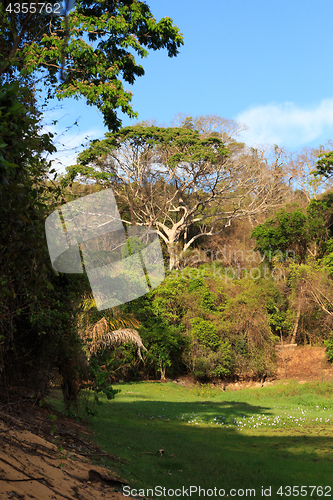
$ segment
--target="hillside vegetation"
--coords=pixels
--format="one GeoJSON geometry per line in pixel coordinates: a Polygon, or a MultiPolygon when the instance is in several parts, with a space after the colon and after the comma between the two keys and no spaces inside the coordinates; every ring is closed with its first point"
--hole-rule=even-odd
{"type": "MultiPolygon", "coordinates": [[[[275,345],[284,342],[327,346],[332,359],[333,195],[331,189],[332,143],[290,154],[276,145],[269,148],[251,148],[237,139],[242,127],[233,120],[215,115],[193,116],[178,114],[172,126],[159,126],[153,121],[122,128],[117,112],[121,110],[131,117],[137,116],[130,105],[131,94],[123,89],[123,82],[131,83],[144,72],[131,53],[146,57],[148,49],[165,49],[170,57],[176,56],[184,38],[168,16],[157,22],[145,2],[100,2],[91,9],[92,0],[81,0],[64,16],[51,16],[45,11],[34,24],[30,12],[16,15],[4,4],[0,6],[0,162],[0,397],[6,403],[26,398],[41,403],[53,382],[61,385],[67,409],[76,404],[83,387],[113,398],[117,392],[112,386],[114,381],[151,378],[162,379],[188,374],[201,381],[247,378],[261,379],[275,373],[275,345]],[[141,241],[134,231],[146,226],[155,231],[161,244],[166,276],[161,284],[140,297],[112,308],[97,310],[87,274],[67,274],[52,267],[45,234],[45,219],[69,202],[106,189],[113,192],[125,232],[134,234],[118,253],[122,258],[129,253],[142,251],[141,241]],[[108,131],[102,140],[93,140],[60,177],[46,157],[56,151],[54,135],[44,130],[41,100],[37,98],[41,77],[48,97],[83,97],[102,112],[108,131]],[[81,37],[100,43],[96,49],[81,37]]],[[[109,247],[105,252],[112,263],[117,255],[109,247]]],[[[103,252],[95,251],[96,263],[103,252]]]]}

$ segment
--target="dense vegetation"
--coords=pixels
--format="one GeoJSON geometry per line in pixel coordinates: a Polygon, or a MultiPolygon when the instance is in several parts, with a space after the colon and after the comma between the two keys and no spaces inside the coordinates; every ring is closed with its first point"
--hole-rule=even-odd
{"type": "Polygon", "coordinates": [[[119,108],[134,117],[129,94],[123,90],[121,78],[130,83],[144,72],[127,47],[144,56],[147,49],[167,48],[169,56],[176,55],[183,38],[169,17],[156,23],[146,4],[136,1],[100,2],[101,12],[92,12],[90,0],[81,0],[67,17],[53,17],[54,29],[51,37],[46,34],[49,17],[40,16],[38,27],[33,24],[29,13],[16,16],[0,5],[0,85],[0,271],[0,369],[1,397],[8,400],[14,395],[44,398],[51,380],[60,380],[67,406],[76,402],[80,388],[87,387],[113,398],[112,382],[118,380],[176,376],[189,373],[199,380],[225,380],[243,377],[261,378],[273,373],[275,345],[280,342],[321,344],[331,338],[333,310],[333,207],[333,195],[329,190],[319,195],[320,182],[331,174],[331,153],[321,147],[317,178],[308,172],[308,183],[304,183],[302,162],[291,162],[276,145],[270,153],[249,148],[236,140],[237,123],[215,116],[196,117],[180,116],[177,127],[162,127],[145,123],[122,129],[115,111],[119,108]],[[44,223],[47,216],[67,202],[106,188],[112,188],[124,223],[154,227],[160,236],[167,275],[161,285],[144,296],[109,310],[97,311],[87,277],[56,272],[51,265],[46,244],[44,223]],[[44,157],[55,150],[52,134],[43,133],[35,88],[38,71],[45,71],[45,81],[58,97],[83,95],[88,103],[99,107],[110,130],[103,141],[94,141],[61,179],[44,157]],[[79,37],[88,30],[90,41],[99,40],[99,49],[93,50],[79,37]],[[127,330],[110,338],[110,331],[127,330]],[[290,185],[291,171],[298,183],[290,185]]]}
{"type": "Polygon", "coordinates": [[[51,379],[60,376],[64,397],[68,404],[75,401],[83,379],[87,378],[97,391],[103,388],[111,398],[114,393],[97,369],[88,364],[79,333],[77,311],[88,289],[85,278],[56,273],[51,267],[45,236],[45,218],[58,206],[66,202],[70,197],[56,180],[56,172],[45,159],[47,154],[55,151],[52,134],[43,133],[41,122],[42,114],[38,108],[37,97],[41,80],[48,90],[48,97],[84,96],[90,105],[97,105],[103,114],[105,123],[111,130],[120,126],[117,108],[132,116],[136,116],[130,104],[131,94],[124,90],[122,81],[132,83],[136,77],[145,74],[142,66],[137,64],[131,50],[143,57],[148,54],[147,49],[167,49],[169,56],[176,56],[183,37],[170,18],[164,18],[158,24],[145,3],[125,0],[117,3],[101,2],[99,12],[95,2],[85,0],[76,2],[76,8],[65,16],[54,16],[45,11],[36,17],[31,11],[16,13],[8,1],[0,4],[0,194],[0,280],[0,366],[1,396],[7,400],[14,395],[32,397],[37,400],[44,396],[51,379]],[[89,42],[99,42],[95,50],[81,36],[88,32],[89,42]]]}
{"type": "MultiPolygon", "coordinates": [[[[294,206],[283,209],[253,229],[252,235],[257,237],[255,250],[243,250],[225,252],[224,246],[220,245],[220,262],[212,261],[210,253],[198,248],[193,253],[193,260],[201,254],[201,259],[207,257],[207,263],[199,262],[170,273],[159,287],[151,293],[124,306],[124,310],[134,313],[141,322],[140,332],[143,342],[148,349],[142,364],[135,355],[116,367],[117,350],[109,352],[111,373],[113,368],[115,377],[155,376],[158,371],[164,376],[163,365],[169,377],[182,373],[190,373],[200,380],[219,378],[247,377],[260,378],[274,373],[274,361],[275,345],[280,342],[319,345],[328,338],[332,329],[332,258],[330,232],[324,222],[330,214],[326,201],[314,201],[305,212],[294,206]],[[312,255],[305,257],[304,253],[307,247],[316,249],[316,258],[312,255]],[[317,220],[312,227],[313,217],[317,220]]],[[[234,243],[231,229],[229,235],[230,249],[234,243]]],[[[246,235],[244,224],[242,229],[246,235]]]]}

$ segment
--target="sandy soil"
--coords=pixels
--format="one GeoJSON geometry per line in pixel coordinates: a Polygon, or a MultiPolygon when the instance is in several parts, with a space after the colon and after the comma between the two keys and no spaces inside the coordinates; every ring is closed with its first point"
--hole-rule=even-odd
{"type": "MultiPolygon", "coordinates": [[[[112,470],[94,465],[91,460],[97,460],[103,456],[115,461],[121,461],[121,458],[106,453],[89,443],[89,431],[83,426],[58,414],[56,420],[50,419],[50,414],[57,414],[54,411],[29,404],[21,405],[9,413],[0,413],[0,500],[14,499],[29,500],[79,500],[124,499],[121,490],[123,484],[127,484],[127,480],[117,477],[112,470]]],[[[277,350],[278,367],[275,381],[283,379],[295,379],[302,383],[316,380],[333,381],[333,367],[326,361],[324,348],[299,346],[277,350]]],[[[271,381],[233,384],[235,389],[250,385],[275,383],[271,381]]],[[[184,385],[188,385],[192,382],[188,379],[185,381],[178,381],[184,385]]]]}
{"type": "Polygon", "coordinates": [[[0,413],[0,500],[6,500],[10,498],[26,500],[30,499],[43,500],[79,500],[124,499],[123,495],[115,489],[121,490],[122,484],[127,484],[126,480],[121,479],[109,470],[95,465],[91,462],[92,458],[98,459],[102,454],[115,461],[122,459],[102,452],[85,441],[88,433],[84,427],[59,415],[56,421],[49,420],[50,410],[26,405],[18,412],[13,411],[16,416],[0,413]]]}

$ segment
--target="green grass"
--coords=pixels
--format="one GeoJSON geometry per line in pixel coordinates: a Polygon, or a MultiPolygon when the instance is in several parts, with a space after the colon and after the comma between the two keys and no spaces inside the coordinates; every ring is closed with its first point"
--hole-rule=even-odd
{"type": "MultiPolygon", "coordinates": [[[[333,385],[326,383],[309,383],[302,385],[295,382],[268,387],[231,392],[223,392],[200,386],[188,389],[172,383],[141,383],[117,384],[121,392],[115,399],[98,407],[99,414],[91,419],[89,426],[94,430],[96,442],[105,450],[126,459],[126,464],[110,463],[111,468],[127,479],[135,490],[151,488],[158,486],[172,489],[195,487],[224,489],[227,495],[230,489],[255,489],[256,497],[262,497],[262,490],[271,487],[271,498],[284,498],[288,496],[287,486],[333,486],[333,457],[332,444],[333,416],[333,385]],[[151,455],[143,452],[156,453],[161,448],[165,449],[163,458],[159,454],[151,455]],[[278,491],[286,494],[278,496],[278,491]]],[[[316,489],[311,496],[309,487],[304,489],[301,496],[309,498],[328,497],[333,495],[333,491],[316,489]]],[[[203,494],[193,493],[191,498],[204,498],[203,494]]],[[[233,498],[250,497],[241,493],[233,498]]],[[[164,498],[157,493],[151,497],[164,498]]]]}

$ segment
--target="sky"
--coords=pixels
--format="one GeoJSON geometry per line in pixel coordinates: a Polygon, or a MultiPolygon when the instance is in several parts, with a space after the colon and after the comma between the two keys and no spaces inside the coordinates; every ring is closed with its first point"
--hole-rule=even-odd
{"type": "MultiPolygon", "coordinates": [[[[333,46],[332,33],[333,1],[321,0],[317,3],[307,0],[280,0],[276,2],[259,0],[146,0],[155,18],[171,17],[184,36],[184,43],[177,57],[169,58],[165,50],[151,51],[146,59],[139,59],[145,70],[145,76],[137,78],[133,85],[125,84],[125,88],[133,93],[132,106],[138,113],[138,121],[156,119],[158,124],[169,126],[177,113],[185,113],[191,116],[213,114],[236,121],[248,127],[237,137],[250,146],[264,146],[276,144],[290,151],[296,151],[306,147],[316,147],[333,138],[333,46]]],[[[97,110],[86,105],[83,100],[67,100],[51,103],[59,109],[50,109],[45,116],[45,124],[49,123],[48,129],[62,135],[57,139],[59,150],[54,164],[59,171],[63,171],[65,166],[75,163],[76,154],[88,140],[102,138],[107,130],[103,125],[103,117],[97,110]],[[50,125],[52,119],[59,119],[56,126],[50,125]],[[78,126],[70,127],[77,119],[78,126]]],[[[119,112],[119,116],[123,119],[123,126],[134,125],[135,121],[119,112]]]]}

